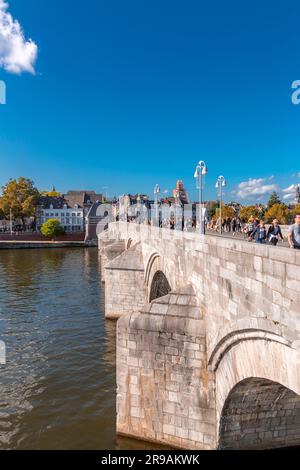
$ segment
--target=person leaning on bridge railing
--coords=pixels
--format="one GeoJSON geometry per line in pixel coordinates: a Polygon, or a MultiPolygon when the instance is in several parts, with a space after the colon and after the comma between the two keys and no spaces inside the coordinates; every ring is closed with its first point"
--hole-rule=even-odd
{"type": "Polygon", "coordinates": [[[295,223],[289,227],[288,238],[288,240],[290,248],[299,249],[300,249],[300,214],[295,215],[295,223]]]}

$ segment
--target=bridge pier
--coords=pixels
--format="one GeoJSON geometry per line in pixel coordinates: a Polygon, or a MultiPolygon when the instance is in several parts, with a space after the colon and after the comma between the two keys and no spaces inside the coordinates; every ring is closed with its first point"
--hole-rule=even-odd
{"type": "Polygon", "coordinates": [[[112,260],[104,266],[105,274],[105,312],[106,318],[117,319],[129,313],[138,312],[143,306],[147,302],[146,289],[144,281],[144,267],[142,258],[141,245],[137,244],[112,260]]]}
{"type": "Polygon", "coordinates": [[[139,313],[129,314],[118,321],[117,332],[117,430],[120,434],[181,448],[192,449],[212,449],[216,447],[216,420],[213,376],[206,368],[206,335],[204,322],[192,285],[157,299],[147,305],[139,313]]]}
{"type": "Polygon", "coordinates": [[[105,266],[114,259],[121,255],[124,252],[125,248],[125,242],[123,241],[115,241],[102,239],[100,245],[99,243],[99,248],[101,256],[101,280],[104,284],[105,282],[105,266]]]}

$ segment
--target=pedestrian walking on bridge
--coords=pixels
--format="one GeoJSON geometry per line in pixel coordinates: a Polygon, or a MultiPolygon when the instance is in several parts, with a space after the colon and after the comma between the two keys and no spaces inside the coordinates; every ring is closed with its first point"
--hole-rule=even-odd
{"type": "Polygon", "coordinates": [[[295,215],[295,222],[294,224],[290,226],[288,234],[288,240],[290,248],[299,249],[300,249],[300,214],[295,215]]]}
{"type": "Polygon", "coordinates": [[[268,230],[267,235],[268,240],[270,244],[276,246],[279,240],[280,238],[283,242],[284,238],[282,234],[281,228],[277,219],[274,219],[268,230]]]}

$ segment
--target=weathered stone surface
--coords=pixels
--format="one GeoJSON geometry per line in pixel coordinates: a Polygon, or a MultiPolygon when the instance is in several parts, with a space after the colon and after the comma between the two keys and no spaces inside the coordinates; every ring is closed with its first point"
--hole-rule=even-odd
{"type": "Polygon", "coordinates": [[[197,309],[199,319],[201,316],[199,307],[190,306],[190,301],[196,294],[190,286],[176,293],[181,305],[169,304],[172,294],[162,299],[158,299],[144,309],[142,313],[131,317],[128,322],[128,316],[119,320],[118,324],[117,357],[118,369],[121,379],[118,383],[118,410],[127,409],[128,413],[118,413],[117,428],[120,433],[186,448],[194,448],[196,443],[204,449],[216,445],[215,422],[215,412],[213,408],[208,413],[208,403],[213,400],[213,386],[210,391],[206,384],[211,379],[206,367],[205,326],[203,320],[195,320],[197,309]],[[201,417],[205,416],[205,420],[199,421],[187,419],[178,425],[178,416],[195,417],[195,409],[201,417]],[[141,351],[139,358],[134,356],[129,335],[133,336],[136,348],[141,351]],[[135,376],[129,371],[130,366],[136,366],[135,376]],[[127,352],[119,345],[127,343],[127,352]],[[133,389],[131,385],[132,377],[135,384],[133,389]],[[135,396],[139,397],[137,406],[135,396]],[[127,385],[124,391],[124,380],[127,385]],[[139,418],[133,422],[132,418],[139,418]],[[133,408],[133,395],[135,404],[133,408]],[[147,372],[151,372],[150,378],[147,372]]]}
{"type": "Polygon", "coordinates": [[[243,404],[232,392],[239,383],[250,378],[259,378],[271,382],[271,397],[278,389],[277,384],[300,396],[300,253],[279,247],[261,246],[241,241],[160,229],[153,227],[122,223],[109,226],[110,239],[114,236],[140,245],[137,253],[128,250],[125,257],[112,263],[106,270],[108,274],[107,309],[119,316],[129,313],[118,321],[117,360],[118,402],[118,432],[183,448],[215,448],[220,444],[230,448],[230,440],[241,440],[241,446],[257,448],[268,447],[274,438],[279,447],[284,439],[291,445],[299,440],[298,418],[292,422],[288,421],[290,404],[295,397],[287,394],[282,409],[272,409],[273,415],[266,415],[271,405],[266,402],[264,411],[253,410],[251,396],[255,395],[255,382],[249,381],[243,393],[243,404]],[[158,271],[164,274],[171,289],[169,294],[148,304],[153,279],[158,271]],[[232,419],[226,429],[219,425],[226,416],[226,403],[231,396],[236,397],[228,409],[243,409],[242,418],[232,419]],[[253,423],[247,427],[243,425],[253,413],[253,423]],[[135,266],[133,276],[125,267],[135,266]],[[141,294],[135,299],[136,291],[141,294]]]}
{"type": "MultiPolygon", "coordinates": [[[[139,243],[128,250],[117,256],[111,261],[104,266],[105,274],[105,312],[106,318],[116,319],[123,315],[130,313],[139,311],[143,306],[146,300],[146,288],[144,282],[144,271],[141,248],[139,243]]],[[[119,252],[119,247],[117,247],[115,252],[119,252]]]]}

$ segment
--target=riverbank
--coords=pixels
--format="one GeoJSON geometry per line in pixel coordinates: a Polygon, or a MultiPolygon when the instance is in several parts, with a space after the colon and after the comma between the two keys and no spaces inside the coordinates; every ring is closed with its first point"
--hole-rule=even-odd
{"type": "Polygon", "coordinates": [[[78,247],[87,248],[92,245],[87,244],[83,241],[0,241],[0,250],[19,249],[38,249],[53,248],[51,249],[58,248],[73,248],[78,247]]]}

